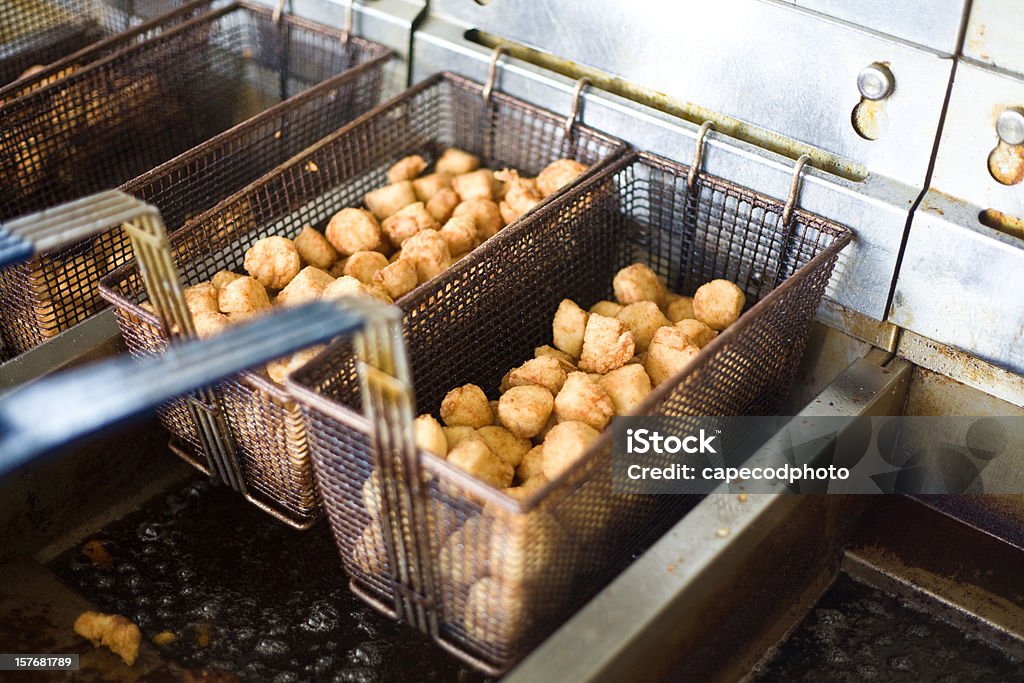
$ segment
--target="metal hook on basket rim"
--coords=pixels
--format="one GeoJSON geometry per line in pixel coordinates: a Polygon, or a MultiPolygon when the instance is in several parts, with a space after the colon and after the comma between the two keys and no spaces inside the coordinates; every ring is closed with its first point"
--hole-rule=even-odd
{"type": "Polygon", "coordinates": [[[798,158],[794,167],[789,193],[781,217],[782,225],[788,226],[792,219],[792,215],[797,203],[802,183],[802,174],[805,166],[811,165],[811,158],[805,154],[798,158]]]}
{"type": "Polygon", "coordinates": [[[579,116],[583,90],[587,86],[593,84],[589,78],[584,76],[577,80],[574,88],[571,109],[565,123],[565,133],[567,137],[571,137],[573,129],[579,116]]]}
{"type": "Polygon", "coordinates": [[[272,16],[272,22],[275,26],[280,24],[281,18],[284,13],[284,9],[286,4],[288,0],[278,0],[274,8],[272,16]]]}
{"type": "Polygon", "coordinates": [[[498,45],[493,48],[489,63],[487,80],[483,89],[482,95],[485,105],[489,104],[495,83],[497,71],[497,62],[501,55],[507,53],[506,47],[498,45]]]}
{"type": "Polygon", "coordinates": [[[347,0],[345,3],[345,10],[343,22],[341,41],[341,45],[344,46],[348,43],[352,32],[354,19],[354,10],[355,0],[347,0]]]}
{"type": "Polygon", "coordinates": [[[697,176],[699,172],[703,156],[705,139],[708,132],[716,127],[711,120],[703,122],[697,134],[693,161],[687,175],[687,189],[690,194],[693,194],[697,176]]]}

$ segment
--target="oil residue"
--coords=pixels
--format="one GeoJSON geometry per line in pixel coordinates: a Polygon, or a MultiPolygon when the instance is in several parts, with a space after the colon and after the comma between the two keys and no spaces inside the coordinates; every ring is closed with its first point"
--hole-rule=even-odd
{"type": "Polygon", "coordinates": [[[1022,664],[976,637],[922,612],[871,586],[855,581],[844,574],[833,585],[798,627],[754,673],[752,681],[924,681],[947,682],[1021,680],[1022,664]]]}
{"type": "Polygon", "coordinates": [[[398,680],[483,682],[483,676],[465,667],[409,627],[383,617],[352,594],[327,528],[322,524],[307,533],[292,530],[245,503],[235,492],[199,480],[112,524],[55,560],[50,568],[104,611],[124,615],[136,623],[150,642],[158,636],[162,657],[193,669],[232,672],[244,681],[347,681],[373,683],[398,680]],[[102,562],[96,562],[97,548],[103,548],[102,562]]]}

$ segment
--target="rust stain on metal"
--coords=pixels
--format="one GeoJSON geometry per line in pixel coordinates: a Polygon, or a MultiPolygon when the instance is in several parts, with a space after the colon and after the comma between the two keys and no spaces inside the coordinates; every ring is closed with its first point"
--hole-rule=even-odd
{"type": "Polygon", "coordinates": [[[1010,145],[1000,141],[990,154],[988,158],[988,166],[991,176],[1003,185],[1015,185],[1024,180],[1024,144],[1018,145],[1010,145]]]}
{"type": "Polygon", "coordinates": [[[979,221],[985,226],[999,231],[1019,239],[1024,239],[1024,219],[990,208],[983,211],[979,214],[979,221]]]}

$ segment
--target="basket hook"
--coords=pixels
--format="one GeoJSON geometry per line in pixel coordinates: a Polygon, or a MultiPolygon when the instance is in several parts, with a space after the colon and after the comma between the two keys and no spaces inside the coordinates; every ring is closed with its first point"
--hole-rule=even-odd
{"type": "Polygon", "coordinates": [[[501,45],[497,45],[493,49],[489,63],[487,80],[482,93],[483,98],[485,105],[489,105],[491,96],[494,88],[496,77],[498,60],[503,53],[504,55],[507,51],[505,47],[501,45]]]}
{"type": "Polygon", "coordinates": [[[592,84],[591,80],[585,76],[578,79],[573,92],[573,96],[570,114],[568,116],[565,123],[565,131],[566,137],[571,137],[573,129],[579,117],[583,90],[587,86],[592,84]]]}
{"type": "Polygon", "coordinates": [[[810,165],[811,159],[808,155],[804,154],[799,157],[794,167],[789,194],[781,216],[782,225],[788,227],[792,219],[793,212],[796,207],[802,183],[802,173],[805,166],[810,165]]]}
{"type": "Polygon", "coordinates": [[[687,187],[688,191],[691,195],[694,193],[696,180],[702,163],[705,139],[708,131],[715,128],[714,124],[711,120],[703,122],[697,134],[695,145],[694,158],[687,175],[687,187]]]}
{"type": "Polygon", "coordinates": [[[348,44],[352,32],[354,19],[354,10],[355,0],[346,0],[345,5],[345,10],[343,22],[341,41],[341,45],[344,46],[348,44]]]}

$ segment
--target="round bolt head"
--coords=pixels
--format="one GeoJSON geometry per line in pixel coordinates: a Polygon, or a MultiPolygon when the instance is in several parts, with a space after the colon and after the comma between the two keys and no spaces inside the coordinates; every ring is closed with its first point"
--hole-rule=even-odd
{"type": "Polygon", "coordinates": [[[895,82],[892,72],[885,65],[878,63],[873,63],[860,71],[857,78],[858,89],[864,98],[870,100],[882,100],[891,95],[894,89],[895,82]]]}
{"type": "Polygon", "coordinates": [[[997,133],[1001,141],[1009,145],[1017,145],[1024,144],[1024,113],[1019,109],[1006,109],[997,117],[996,127],[997,133]]]}

